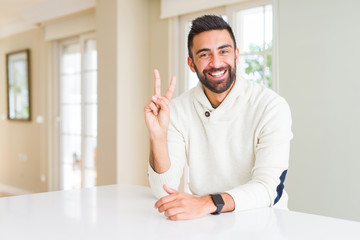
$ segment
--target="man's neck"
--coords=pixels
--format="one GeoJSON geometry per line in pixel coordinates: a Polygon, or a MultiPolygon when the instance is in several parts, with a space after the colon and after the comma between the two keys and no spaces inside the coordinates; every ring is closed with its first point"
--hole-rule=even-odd
{"type": "Polygon", "coordinates": [[[235,83],[236,80],[234,80],[232,84],[229,88],[229,89],[222,93],[215,93],[211,91],[207,88],[205,86],[203,87],[204,89],[205,94],[213,107],[218,107],[224,100],[233,87],[235,83]]]}

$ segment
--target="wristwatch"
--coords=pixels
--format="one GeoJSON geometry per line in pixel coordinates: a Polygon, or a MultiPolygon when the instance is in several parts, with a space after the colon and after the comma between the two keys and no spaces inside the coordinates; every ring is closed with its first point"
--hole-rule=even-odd
{"type": "Polygon", "coordinates": [[[224,202],[222,196],[219,194],[210,194],[211,197],[213,202],[217,208],[218,209],[214,212],[210,214],[214,215],[218,215],[221,211],[224,205],[224,202]]]}

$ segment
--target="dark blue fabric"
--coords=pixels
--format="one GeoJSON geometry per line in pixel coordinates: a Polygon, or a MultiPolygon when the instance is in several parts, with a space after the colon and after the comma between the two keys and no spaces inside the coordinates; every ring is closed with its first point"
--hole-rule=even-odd
{"type": "Polygon", "coordinates": [[[277,197],[275,198],[274,205],[279,201],[282,195],[284,187],[284,183],[287,172],[287,170],[283,171],[283,172],[280,177],[280,184],[278,185],[276,191],[277,189],[277,197]]]}

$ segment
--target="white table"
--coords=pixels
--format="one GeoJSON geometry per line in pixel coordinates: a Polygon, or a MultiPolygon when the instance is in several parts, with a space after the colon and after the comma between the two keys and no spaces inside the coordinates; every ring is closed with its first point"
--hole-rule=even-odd
{"type": "Polygon", "coordinates": [[[360,239],[360,222],[355,222],[301,213],[268,208],[236,213],[226,213],[215,216],[211,215],[198,219],[187,221],[170,221],[152,207],[156,200],[151,194],[150,188],[132,185],[112,185],[85,189],[44,193],[0,198],[0,239],[34,239],[38,240],[47,239],[84,239],[88,240],[95,239],[182,239],[253,239],[338,239],[360,239]]]}

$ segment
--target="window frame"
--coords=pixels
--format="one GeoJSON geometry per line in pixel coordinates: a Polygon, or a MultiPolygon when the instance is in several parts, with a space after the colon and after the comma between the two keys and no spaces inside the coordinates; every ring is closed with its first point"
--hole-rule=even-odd
{"type": "MultiPolygon", "coordinates": [[[[272,45],[271,55],[272,57],[272,64],[271,68],[272,72],[272,88],[270,88],[279,94],[278,65],[278,36],[277,17],[278,9],[277,0],[257,0],[238,4],[230,5],[226,7],[229,21],[233,29],[237,29],[239,23],[235,22],[237,12],[248,9],[253,8],[261,7],[267,5],[272,5],[273,24],[272,45]]],[[[264,54],[257,54],[260,55],[265,55],[264,59],[263,72],[265,72],[264,67],[266,63],[266,52],[270,52],[265,50],[261,52],[264,54]]],[[[240,52],[239,56],[254,55],[256,54],[241,54],[240,52]]]]}
{"type": "MultiPolygon", "coordinates": [[[[90,32],[77,36],[59,40],[54,42],[54,63],[55,63],[53,96],[54,102],[54,137],[53,135],[54,143],[54,155],[53,174],[52,178],[53,182],[53,188],[56,190],[62,190],[63,181],[62,176],[63,176],[62,169],[62,150],[61,139],[62,135],[61,130],[61,83],[61,59],[63,46],[77,43],[80,45],[81,59],[81,69],[80,73],[81,87],[81,134],[81,162],[80,160],[81,168],[81,188],[85,187],[84,186],[84,172],[85,168],[84,163],[85,142],[86,137],[85,130],[85,108],[86,104],[84,99],[85,87],[85,45],[86,41],[92,39],[96,41],[96,32],[90,32]]],[[[96,165],[95,167],[95,173],[96,171],[96,165]]],[[[95,183],[96,186],[96,180],[95,183]]]]}

